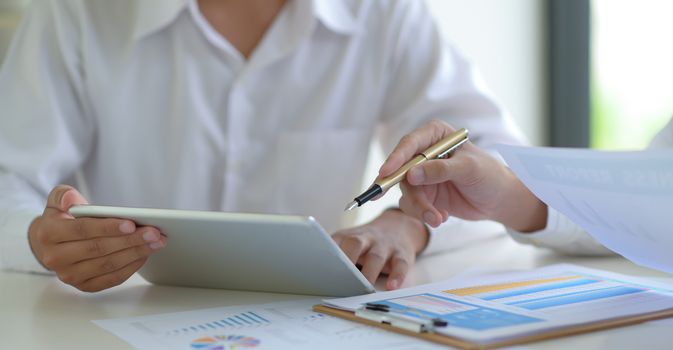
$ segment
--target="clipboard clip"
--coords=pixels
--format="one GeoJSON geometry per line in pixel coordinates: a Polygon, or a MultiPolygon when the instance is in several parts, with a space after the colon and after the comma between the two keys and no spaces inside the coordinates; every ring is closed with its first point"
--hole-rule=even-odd
{"type": "Polygon", "coordinates": [[[355,316],[375,322],[389,325],[393,327],[403,329],[417,333],[431,333],[435,332],[436,328],[440,328],[447,327],[449,323],[445,320],[440,318],[430,318],[413,309],[404,310],[414,312],[413,316],[397,310],[391,309],[389,305],[374,303],[367,303],[355,310],[355,316]]]}

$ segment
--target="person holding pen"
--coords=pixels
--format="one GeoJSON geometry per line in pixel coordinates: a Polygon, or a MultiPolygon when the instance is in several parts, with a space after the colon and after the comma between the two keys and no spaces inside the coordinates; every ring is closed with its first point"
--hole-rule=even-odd
{"type": "MultiPolygon", "coordinates": [[[[399,202],[401,210],[433,227],[440,227],[442,223],[452,216],[470,220],[492,220],[504,224],[509,234],[518,242],[549,248],[566,254],[583,255],[607,255],[613,253],[595,240],[586,232],[562,214],[549,207],[528,190],[506,165],[474,144],[467,142],[448,159],[436,159],[427,161],[409,170],[400,185],[402,196],[399,202]]],[[[379,178],[389,176],[408,161],[431,145],[455,131],[454,127],[442,121],[435,120],[404,136],[380,167],[379,178]]],[[[673,118],[650,142],[650,148],[673,148],[673,118]]]]}

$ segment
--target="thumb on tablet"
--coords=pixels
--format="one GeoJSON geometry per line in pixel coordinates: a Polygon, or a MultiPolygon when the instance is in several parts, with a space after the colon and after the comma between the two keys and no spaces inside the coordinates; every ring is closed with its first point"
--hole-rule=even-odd
{"type": "Polygon", "coordinates": [[[67,185],[58,185],[53,189],[49,195],[47,202],[47,207],[50,207],[62,212],[67,212],[72,206],[80,204],[88,204],[88,201],[83,197],[79,191],[72,187],[67,185]]]}

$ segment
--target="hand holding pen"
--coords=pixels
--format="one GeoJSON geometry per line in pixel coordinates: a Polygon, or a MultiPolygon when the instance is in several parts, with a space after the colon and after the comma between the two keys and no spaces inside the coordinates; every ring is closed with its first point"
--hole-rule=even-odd
{"type": "MultiPolygon", "coordinates": [[[[465,142],[458,151],[454,151],[449,158],[439,159],[429,159],[409,168],[400,184],[402,195],[400,202],[400,209],[409,215],[417,218],[433,227],[437,227],[451,216],[472,220],[495,220],[513,229],[523,232],[529,232],[544,228],[546,224],[546,205],[540,201],[523,185],[505,165],[470,142],[465,142]]],[[[379,171],[379,179],[389,177],[420,153],[457,131],[444,122],[435,120],[406,135],[389,155],[379,171]]]]}
{"type": "Polygon", "coordinates": [[[407,161],[390,174],[384,176],[380,176],[369,189],[354,199],[345,209],[347,211],[360,206],[382,194],[405,178],[408,171],[414,167],[422,164],[427,161],[434,159],[443,159],[448,157],[463,144],[468,141],[468,131],[465,129],[461,129],[444,137],[407,161]]]}

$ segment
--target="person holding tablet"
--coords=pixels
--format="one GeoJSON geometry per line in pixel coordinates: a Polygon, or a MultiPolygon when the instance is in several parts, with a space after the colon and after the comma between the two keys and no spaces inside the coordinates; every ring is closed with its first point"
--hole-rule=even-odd
{"type": "Polygon", "coordinates": [[[520,132],[484,87],[473,67],[453,48],[445,44],[423,1],[286,0],[74,0],[34,1],[20,26],[0,74],[0,261],[5,269],[39,272],[52,271],[63,281],[85,291],[99,291],[121,283],[138,270],[152,253],[171,243],[155,229],[116,219],[75,219],[66,212],[71,205],[87,202],[102,205],[261,213],[314,215],[370,281],[387,272],[387,288],[398,288],[416,256],[437,235],[420,221],[397,210],[388,210],[366,225],[347,229],[341,203],[360,188],[370,142],[375,137],[387,151],[405,134],[434,117],[469,129],[474,142],[489,150],[497,143],[521,143],[520,132]]]}
{"type": "MultiPolygon", "coordinates": [[[[438,227],[451,216],[472,220],[492,220],[502,223],[514,239],[521,243],[545,247],[567,254],[580,255],[607,255],[612,253],[564,215],[549,207],[530,192],[508,167],[473,144],[467,143],[449,159],[439,159],[426,162],[409,170],[404,181],[400,183],[402,194],[399,207],[406,213],[434,227],[438,227]]],[[[435,142],[456,130],[452,126],[440,121],[427,124],[405,136],[389,155],[379,171],[380,178],[389,175],[414,156],[435,142]]],[[[650,148],[673,148],[673,118],[650,142],[650,148]]]]}

